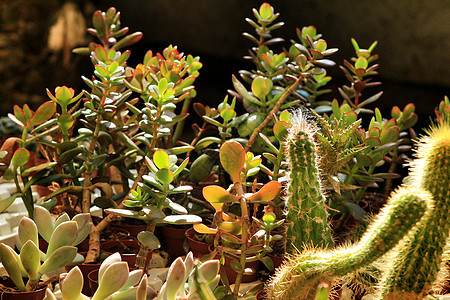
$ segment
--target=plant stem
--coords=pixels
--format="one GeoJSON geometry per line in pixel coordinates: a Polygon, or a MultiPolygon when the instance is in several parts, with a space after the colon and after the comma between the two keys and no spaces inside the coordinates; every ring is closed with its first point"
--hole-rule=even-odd
{"type": "Polygon", "coordinates": [[[284,93],[280,98],[271,111],[266,117],[262,123],[258,126],[252,134],[245,147],[245,151],[249,151],[261,131],[267,126],[277,113],[280,109],[282,105],[289,95],[293,93],[298,87],[303,79],[303,75],[300,75],[297,79],[284,93]]]}
{"type": "Polygon", "coordinates": [[[240,259],[241,271],[237,273],[237,275],[234,287],[233,294],[236,297],[238,297],[239,289],[245,269],[247,253],[247,249],[248,235],[249,223],[248,225],[249,220],[247,202],[244,196],[243,186],[241,182],[236,182],[235,186],[238,196],[240,196],[240,203],[242,222],[242,240],[245,242],[241,246],[241,252],[240,259]]]}

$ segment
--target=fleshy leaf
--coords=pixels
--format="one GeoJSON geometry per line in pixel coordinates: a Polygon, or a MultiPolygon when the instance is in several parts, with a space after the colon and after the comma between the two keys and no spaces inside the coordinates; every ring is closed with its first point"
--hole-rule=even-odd
{"type": "Polygon", "coordinates": [[[70,270],[62,282],[61,283],[60,282],[63,299],[68,300],[79,300],[83,285],[83,276],[81,271],[78,266],[76,266],[70,270]]]}
{"type": "Polygon", "coordinates": [[[183,286],[185,282],[186,267],[181,257],[178,257],[171,265],[168,272],[166,283],[166,294],[168,300],[175,300],[177,296],[178,292],[183,286]]]}
{"type": "Polygon", "coordinates": [[[30,155],[29,151],[27,149],[23,148],[20,148],[15,151],[13,156],[12,159],[12,163],[14,167],[14,168],[18,168],[20,166],[24,165],[29,161],[30,155]]]}
{"type": "Polygon", "coordinates": [[[29,126],[32,127],[40,124],[46,121],[52,117],[56,110],[56,103],[52,101],[48,101],[39,106],[39,107],[35,112],[32,117],[29,123],[29,126]]]}
{"type": "Polygon", "coordinates": [[[23,246],[20,252],[20,258],[25,271],[30,279],[34,281],[39,279],[38,271],[40,266],[40,251],[37,245],[32,241],[28,240],[23,246]]]}
{"type": "Polygon", "coordinates": [[[233,141],[227,141],[221,146],[220,151],[220,160],[224,169],[230,176],[234,183],[239,182],[240,180],[240,173],[245,163],[245,151],[241,144],[237,142],[233,141]]]}
{"type": "Polygon", "coordinates": [[[261,201],[263,202],[272,200],[278,195],[281,190],[282,186],[280,182],[275,181],[271,181],[266,184],[257,192],[250,196],[248,199],[251,202],[261,201]]]}
{"type": "Polygon", "coordinates": [[[217,233],[217,229],[208,227],[204,224],[200,223],[196,224],[194,224],[193,227],[196,232],[203,234],[213,234],[217,233]]]}
{"type": "Polygon", "coordinates": [[[78,234],[78,229],[77,222],[73,221],[68,221],[62,223],[56,227],[51,237],[48,247],[46,255],[49,256],[55,251],[59,248],[63,246],[72,245],[74,242],[78,234]]]}
{"type": "Polygon", "coordinates": [[[216,203],[222,203],[220,204],[239,201],[239,197],[232,194],[231,194],[223,188],[219,186],[211,185],[213,186],[207,186],[203,188],[203,195],[207,201],[211,203],[211,204],[216,203]]]}
{"type": "Polygon", "coordinates": [[[15,254],[14,250],[10,246],[0,243],[0,258],[3,265],[12,280],[16,286],[20,291],[26,291],[25,285],[23,281],[17,254],[15,254]]]}
{"type": "Polygon", "coordinates": [[[51,237],[54,229],[54,224],[51,215],[49,211],[43,207],[37,205],[34,209],[34,220],[38,229],[39,234],[43,237],[45,241],[50,242],[51,237]]]}
{"type": "Polygon", "coordinates": [[[170,164],[170,159],[168,154],[162,149],[158,149],[158,150],[154,152],[153,157],[153,161],[156,166],[160,169],[165,168],[169,168],[170,164]]]}
{"type": "Polygon", "coordinates": [[[18,235],[19,239],[23,246],[27,241],[31,241],[36,245],[38,245],[38,229],[35,223],[31,219],[27,217],[23,217],[19,223],[18,230],[18,235]]]}
{"type": "Polygon", "coordinates": [[[106,299],[112,294],[118,290],[121,289],[128,279],[129,270],[127,262],[115,262],[106,269],[101,277],[99,276],[99,285],[92,299],[93,300],[101,300],[106,299]]]}
{"type": "Polygon", "coordinates": [[[70,264],[76,256],[78,248],[71,246],[63,246],[54,251],[45,261],[41,266],[38,273],[44,274],[70,264]]]}

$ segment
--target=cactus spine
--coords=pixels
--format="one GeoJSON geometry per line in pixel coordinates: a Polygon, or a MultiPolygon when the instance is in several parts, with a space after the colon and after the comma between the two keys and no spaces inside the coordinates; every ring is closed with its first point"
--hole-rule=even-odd
{"type": "Polygon", "coordinates": [[[300,111],[292,115],[291,122],[291,127],[286,140],[286,149],[291,168],[290,173],[290,182],[288,190],[288,196],[286,200],[286,207],[287,211],[286,216],[287,225],[286,240],[286,249],[288,253],[308,247],[318,247],[325,248],[333,245],[331,230],[327,222],[327,214],[324,204],[325,198],[322,192],[318,168],[317,148],[314,139],[314,135],[317,129],[312,123],[307,121],[304,115],[300,111]]]}
{"type": "Polygon", "coordinates": [[[337,278],[367,266],[391,249],[401,240],[432,206],[431,195],[426,191],[410,187],[399,190],[392,194],[387,204],[371,224],[362,238],[356,245],[349,247],[343,247],[332,250],[322,250],[312,249],[299,254],[292,255],[288,261],[282,267],[278,269],[268,287],[270,295],[269,299],[313,299],[320,281],[331,282],[337,278]]]}
{"type": "Polygon", "coordinates": [[[420,299],[430,292],[440,270],[444,249],[449,238],[450,228],[450,218],[449,214],[450,200],[450,172],[449,168],[450,156],[450,125],[444,122],[428,131],[428,136],[422,138],[416,154],[417,159],[412,162],[410,176],[406,179],[408,185],[420,187],[430,192],[434,200],[434,209],[426,220],[419,225],[419,229],[402,244],[382,285],[382,293],[383,299],[393,299],[401,297],[403,299],[420,299]]]}

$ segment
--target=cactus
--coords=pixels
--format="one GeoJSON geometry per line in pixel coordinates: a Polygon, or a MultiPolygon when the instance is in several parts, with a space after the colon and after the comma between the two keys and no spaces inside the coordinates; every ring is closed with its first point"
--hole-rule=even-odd
{"type": "Polygon", "coordinates": [[[394,299],[400,296],[410,299],[421,299],[430,292],[436,280],[444,259],[443,253],[449,238],[450,226],[449,208],[450,204],[450,172],[449,168],[450,148],[450,123],[444,122],[428,131],[428,135],[422,138],[416,154],[417,159],[411,162],[411,169],[410,176],[404,180],[411,186],[417,186],[427,190],[431,193],[434,199],[434,209],[430,216],[421,224],[419,229],[405,241],[399,249],[388,273],[382,283],[382,292],[383,298],[394,299]]]}
{"type": "Polygon", "coordinates": [[[318,168],[318,152],[314,138],[317,128],[313,123],[308,121],[302,111],[297,111],[291,118],[291,126],[286,141],[286,150],[291,167],[290,174],[290,181],[286,203],[287,214],[286,215],[287,226],[286,239],[286,248],[287,252],[292,252],[296,249],[300,250],[310,246],[325,248],[333,245],[331,230],[327,222],[327,213],[324,204],[325,198],[322,191],[318,168]]]}
{"type": "Polygon", "coordinates": [[[336,279],[369,265],[395,246],[423,216],[426,211],[430,211],[433,205],[432,198],[429,192],[417,188],[409,187],[403,188],[392,194],[386,205],[368,228],[365,234],[359,242],[352,246],[342,247],[332,250],[311,249],[291,256],[285,264],[278,269],[268,286],[270,299],[313,299],[320,282],[324,281],[332,283],[336,279]]]}

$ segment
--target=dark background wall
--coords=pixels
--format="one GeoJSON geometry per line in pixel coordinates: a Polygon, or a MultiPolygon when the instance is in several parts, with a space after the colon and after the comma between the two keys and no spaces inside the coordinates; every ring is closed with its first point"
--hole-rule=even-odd
{"type": "MultiPolygon", "coordinates": [[[[332,57],[339,64],[353,55],[350,38],[355,37],[362,47],[367,47],[375,40],[380,41],[375,52],[380,54],[380,79],[383,83],[384,94],[378,105],[387,112],[393,104],[402,106],[409,102],[414,102],[421,117],[426,123],[437,103],[449,92],[450,83],[448,50],[450,45],[450,0],[399,0],[393,1],[345,0],[340,1],[312,0],[280,0],[271,2],[277,12],[282,13],[279,19],[287,25],[273,33],[288,40],[295,37],[295,28],[310,25],[316,26],[330,46],[341,50],[332,57]]],[[[133,53],[131,62],[138,64],[146,50],[160,51],[169,44],[177,45],[183,52],[201,56],[201,60],[204,64],[197,86],[198,100],[215,105],[224,98],[227,89],[232,88],[231,74],[237,74],[237,70],[252,68],[241,58],[252,45],[240,33],[253,30],[245,21],[246,16],[252,18],[252,8],[258,8],[263,1],[248,0],[93,0],[89,1],[77,1],[78,8],[86,17],[90,27],[90,15],[94,9],[105,9],[114,5],[122,14],[122,24],[130,27],[131,31],[142,31],[144,35],[143,41],[131,49],[133,53]]],[[[52,89],[59,84],[70,84],[79,89],[85,86],[77,79],[82,74],[90,74],[89,62],[70,55],[71,66],[59,67],[68,58],[59,53],[49,53],[48,60],[52,59],[52,65],[58,72],[52,80],[50,73],[27,87],[37,103],[40,96],[44,99],[46,86],[52,89]]],[[[68,1],[59,0],[53,7],[35,14],[35,18],[56,22],[57,7],[68,1]]],[[[0,102],[2,106],[2,113],[8,109],[11,90],[0,89],[0,102]]],[[[338,87],[342,82],[342,75],[337,67],[330,71],[338,87]]],[[[0,53],[0,72],[4,73],[1,67],[5,59],[0,53]]],[[[43,0],[29,0],[27,6],[32,2],[51,3],[43,0]]],[[[16,94],[21,85],[14,85],[16,94]]],[[[16,0],[9,0],[10,7],[16,0]]],[[[0,51],[2,46],[0,38],[0,51]]]]}

